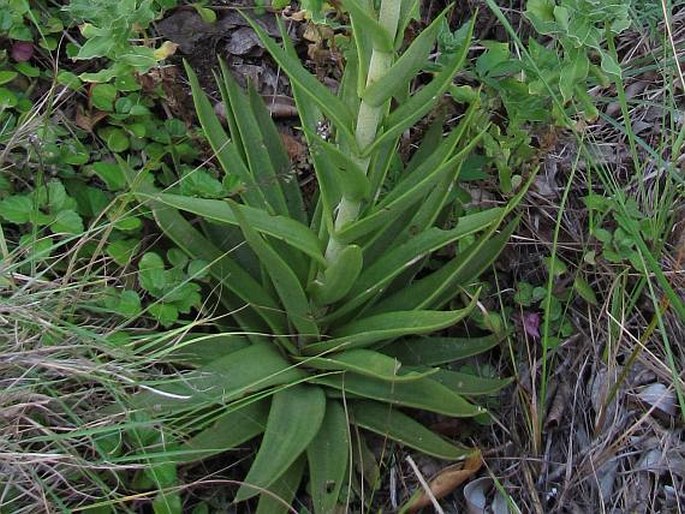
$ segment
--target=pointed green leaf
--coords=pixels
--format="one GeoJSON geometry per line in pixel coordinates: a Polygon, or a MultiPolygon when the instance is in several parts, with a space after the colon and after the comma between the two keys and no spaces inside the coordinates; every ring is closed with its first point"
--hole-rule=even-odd
{"type": "Polygon", "coordinates": [[[179,448],[177,456],[173,456],[173,462],[180,463],[188,463],[208,458],[234,448],[252,439],[260,434],[265,430],[270,404],[269,400],[258,400],[219,416],[213,424],[193,437],[179,448]]]}
{"type": "Polygon", "coordinates": [[[209,100],[200,85],[196,75],[187,63],[184,63],[186,71],[191,87],[193,99],[199,120],[205,134],[221,166],[225,173],[238,176],[245,186],[242,196],[248,204],[254,207],[267,208],[267,202],[261,191],[237,150],[235,143],[230,141],[209,100]]]}
{"type": "Polygon", "coordinates": [[[470,26],[469,34],[462,50],[455,53],[453,57],[433,79],[430,83],[414,94],[407,101],[403,103],[389,115],[384,125],[386,127],[381,135],[363,151],[365,155],[372,155],[375,151],[376,147],[388,139],[402,133],[431,110],[442,95],[448,88],[457,72],[462,66],[468,53],[472,36],[474,24],[472,19],[470,26]]]}
{"type": "Polygon", "coordinates": [[[363,257],[361,247],[354,245],[347,245],[340,253],[335,261],[326,268],[321,279],[317,279],[311,284],[309,289],[314,300],[320,305],[326,305],[334,303],[344,297],[355,284],[363,266],[363,257]]]}
{"type": "Polygon", "coordinates": [[[336,146],[325,141],[320,138],[314,139],[314,148],[312,153],[320,153],[322,158],[330,162],[335,173],[335,178],[339,185],[344,197],[356,201],[367,199],[370,191],[370,183],[366,175],[355,161],[350,156],[345,154],[336,146]]]}
{"type": "Polygon", "coordinates": [[[327,371],[350,371],[361,375],[388,381],[410,381],[419,379],[432,374],[432,370],[417,372],[407,372],[401,368],[401,363],[397,360],[384,354],[375,351],[363,349],[357,349],[332,354],[328,356],[311,357],[303,359],[303,363],[312,368],[327,371]]]}
{"type": "Polygon", "coordinates": [[[312,318],[309,302],[295,273],[292,269],[280,256],[263,237],[254,230],[241,210],[239,205],[234,202],[228,201],[240,226],[247,242],[260,260],[265,271],[271,280],[292,324],[297,328],[300,336],[306,336],[317,337],[319,333],[318,327],[312,318]]]}
{"type": "MultiPolygon", "coordinates": [[[[431,375],[432,379],[451,390],[467,396],[488,395],[493,394],[510,384],[512,379],[501,379],[482,377],[469,374],[442,369],[431,375]]],[[[417,369],[419,372],[422,368],[417,369]]]]}
{"type": "Polygon", "coordinates": [[[272,404],[268,417],[266,428],[259,450],[243,484],[236,495],[234,502],[243,501],[260,493],[260,489],[267,489],[281,477],[310,444],[320,429],[326,410],[326,397],[322,388],[304,385],[297,385],[279,391],[273,395],[272,404]]]}
{"type": "Polygon", "coordinates": [[[165,348],[161,349],[164,353],[164,360],[189,365],[199,366],[207,364],[217,359],[222,358],[229,354],[249,346],[249,342],[244,336],[230,333],[206,334],[190,333],[174,341],[173,346],[169,347],[168,341],[164,341],[165,348]]]}
{"type": "Polygon", "coordinates": [[[320,136],[316,134],[316,127],[321,118],[319,110],[302,90],[293,83],[292,88],[304,134],[309,147],[319,192],[319,199],[318,204],[322,207],[323,224],[329,232],[333,230],[334,210],[341,198],[339,182],[336,176],[337,172],[336,167],[326,159],[322,152],[315,150],[320,136]]]}
{"type": "Polygon", "coordinates": [[[373,44],[373,48],[379,51],[387,53],[392,52],[394,47],[394,43],[392,38],[381,24],[368,13],[373,10],[368,5],[362,6],[355,0],[343,0],[343,5],[349,12],[356,26],[364,33],[369,35],[373,44]]]}
{"type": "Polygon", "coordinates": [[[268,491],[261,493],[257,507],[256,514],[288,514],[292,512],[291,504],[296,494],[304,474],[306,459],[302,456],[294,462],[282,476],[268,488],[268,491]]]}
{"type": "Polygon", "coordinates": [[[391,407],[377,402],[367,401],[353,402],[351,409],[354,423],[360,427],[396,441],[406,446],[413,448],[426,454],[439,458],[451,460],[458,460],[469,456],[473,450],[456,446],[435,434],[413,419],[391,407]]]}
{"type": "Polygon", "coordinates": [[[501,209],[495,208],[468,215],[460,218],[456,228],[449,230],[443,230],[436,228],[428,229],[401,245],[388,251],[362,273],[352,288],[348,296],[349,300],[324,319],[328,321],[337,319],[341,316],[350,312],[381,291],[396,277],[420,259],[435,251],[476,232],[483,230],[501,217],[502,213],[501,209]]]}
{"type": "MultiPolygon", "coordinates": [[[[401,91],[407,88],[420,69],[428,64],[428,57],[435,44],[435,40],[444,20],[444,11],[432,21],[430,25],[421,32],[402,55],[383,76],[381,80],[377,81],[366,88],[362,97],[364,101],[376,108],[401,91]]],[[[350,12],[354,17],[354,12],[350,12]]]]}
{"type": "MultiPolygon", "coordinates": [[[[226,109],[231,109],[236,128],[239,132],[243,152],[245,156],[250,173],[261,190],[264,197],[272,209],[274,214],[285,215],[289,214],[281,186],[281,180],[276,174],[269,150],[275,151],[274,145],[281,141],[270,117],[262,121],[270,125],[275,133],[275,140],[270,141],[268,145],[263,136],[262,131],[267,127],[260,127],[253,110],[253,105],[259,103],[255,101],[251,102],[248,96],[241,90],[223,61],[220,60],[221,74],[227,98],[226,109]]],[[[278,170],[281,174],[289,169],[286,157],[285,169],[278,170]]],[[[282,154],[278,164],[283,165],[282,154]]]]}
{"type": "Polygon", "coordinates": [[[406,366],[435,366],[464,359],[484,352],[496,346],[504,337],[494,334],[489,336],[468,338],[436,337],[426,337],[400,340],[392,343],[382,348],[383,353],[396,358],[406,366]]]}
{"type": "Polygon", "coordinates": [[[156,412],[165,412],[203,408],[209,404],[226,403],[244,396],[249,393],[275,386],[300,381],[305,375],[301,370],[294,368],[281,355],[272,343],[258,343],[232,353],[201,368],[184,374],[172,380],[146,388],[147,390],[133,397],[132,402],[135,407],[151,409],[156,412]]]}
{"type": "Polygon", "coordinates": [[[344,242],[353,242],[375,230],[385,226],[398,217],[405,211],[411,208],[424,199],[425,195],[431,191],[448,175],[455,179],[460,168],[460,164],[477,143],[485,132],[482,132],[471,140],[467,146],[428,174],[406,189],[400,184],[397,189],[398,193],[393,192],[391,198],[385,198],[374,208],[374,212],[357,221],[344,226],[337,234],[337,239],[344,242]]]}
{"type": "Polygon", "coordinates": [[[124,172],[132,190],[138,197],[145,199],[145,203],[152,211],[158,225],[173,242],[190,256],[210,263],[209,273],[220,283],[255,309],[236,313],[235,319],[239,320],[244,318],[250,326],[249,330],[256,330],[262,325],[254,315],[254,311],[265,320],[268,326],[278,334],[284,333],[286,326],[283,315],[278,312],[279,305],[271,295],[265,291],[260,284],[232,260],[228,254],[219,250],[176,210],[153,199],[160,195],[155,188],[136,174],[122,159],[118,161],[124,172]]]}
{"type": "Polygon", "coordinates": [[[453,153],[457,147],[463,134],[462,131],[455,129],[445,138],[440,140],[433,151],[425,155],[419,165],[414,167],[405,169],[402,179],[383,197],[381,201],[375,208],[377,210],[387,206],[406,194],[411,191],[415,191],[415,187],[423,181],[432,176],[438,168],[442,166],[453,157],[453,153]]]}
{"type": "MultiPolygon", "coordinates": [[[[283,216],[273,216],[262,210],[243,205],[236,207],[244,217],[246,221],[255,231],[274,237],[303,252],[321,263],[325,264],[319,239],[309,228],[294,220],[283,216]]],[[[172,207],[199,215],[206,219],[238,226],[239,224],[234,212],[227,201],[185,197],[178,195],[161,193],[150,197],[172,207]]]]}
{"type": "MultiPolygon", "coordinates": [[[[275,60],[284,70],[291,82],[297,85],[303,93],[307,94],[311,99],[332,122],[341,135],[344,135],[349,142],[354,143],[352,128],[354,126],[353,117],[346,105],[304,68],[299,60],[294,57],[286,50],[278,46],[268,34],[253,20],[246,16],[246,20],[257,34],[264,46],[275,60]]],[[[288,44],[285,38],[283,43],[288,44]]]]}
{"type": "Polygon", "coordinates": [[[262,98],[253,87],[249,87],[249,99],[255,118],[262,133],[263,140],[267,148],[272,164],[282,188],[290,217],[306,225],[307,219],[301,192],[297,178],[293,176],[294,172],[290,169],[292,164],[285,149],[281,136],[266,107],[262,98]]]}
{"type": "Polygon", "coordinates": [[[501,233],[494,237],[488,232],[482,236],[462,253],[435,272],[407,286],[388,298],[382,300],[370,308],[369,313],[379,313],[395,310],[435,308],[439,308],[459,293],[459,287],[474,282],[478,277],[494,260],[504,247],[517,223],[516,219],[508,225],[501,233]]]}
{"type": "Polygon", "coordinates": [[[303,354],[314,355],[328,351],[367,347],[374,343],[408,335],[418,335],[430,333],[447,327],[459,322],[469,314],[475,305],[477,294],[469,305],[463,309],[451,311],[428,311],[424,310],[388,312],[349,322],[339,329],[333,331],[333,339],[307,345],[303,350],[303,354]]]}
{"type": "Polygon", "coordinates": [[[409,382],[393,382],[371,378],[350,373],[331,375],[325,375],[315,378],[313,382],[342,391],[346,394],[351,394],[361,397],[385,402],[395,405],[414,408],[456,417],[471,417],[483,413],[484,409],[473,405],[467,401],[460,395],[430,378],[424,378],[409,382]]]}
{"type": "Polygon", "coordinates": [[[320,430],[307,448],[307,457],[309,465],[310,481],[310,491],[315,514],[327,514],[335,512],[335,507],[338,502],[341,489],[347,477],[350,448],[349,425],[345,412],[341,404],[336,401],[328,400],[326,408],[326,413],[320,430]]]}

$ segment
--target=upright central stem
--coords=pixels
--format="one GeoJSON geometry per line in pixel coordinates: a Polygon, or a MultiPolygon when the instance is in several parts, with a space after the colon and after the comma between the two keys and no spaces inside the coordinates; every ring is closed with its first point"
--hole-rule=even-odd
{"type": "MultiPolygon", "coordinates": [[[[375,140],[378,128],[385,110],[385,105],[375,107],[368,104],[362,99],[360,103],[356,124],[355,135],[357,146],[362,154],[367,147],[375,140]]],[[[338,205],[337,213],[334,225],[334,233],[330,237],[325,255],[330,264],[335,261],[345,244],[336,239],[335,234],[347,224],[357,219],[361,206],[361,202],[343,197],[338,205]]],[[[382,79],[392,65],[394,56],[393,51],[387,52],[373,48],[371,56],[367,76],[365,82],[366,87],[382,79]]],[[[382,0],[378,20],[381,26],[387,33],[391,41],[395,40],[399,21],[401,0],[382,0]]],[[[355,160],[362,171],[368,176],[370,156],[363,157],[358,156],[355,160]]]]}

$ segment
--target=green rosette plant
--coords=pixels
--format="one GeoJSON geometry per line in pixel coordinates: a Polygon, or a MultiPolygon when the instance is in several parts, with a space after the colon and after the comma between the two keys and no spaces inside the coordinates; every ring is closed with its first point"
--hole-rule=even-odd
{"type": "Polygon", "coordinates": [[[477,303],[476,277],[493,262],[512,232],[514,221],[501,228],[512,207],[466,211],[458,200],[456,184],[463,165],[488,127],[477,121],[478,106],[471,105],[454,128],[445,135],[443,119],[437,115],[412,156],[404,162],[398,152],[403,134],[434,109],[465,61],[474,24],[463,27],[461,45],[435,65],[429,59],[446,13],[439,16],[404,50],[402,37],[412,9],[412,0],[382,0],[378,11],[362,0],[346,0],[354,37],[339,90],[335,95],[302,66],[282,26],[282,47],[248,18],[267,50],[289,77],[319,189],[313,201],[304,200],[278,132],[256,90],[242,91],[222,62],[218,82],[226,112],[228,134],[192,70],[187,69],[199,120],[230,185],[238,178],[242,185],[234,199],[203,199],[158,191],[142,173],[127,172],[134,195],[149,208],[162,231],[191,258],[209,263],[207,270],[225,312],[223,334],[185,335],[169,351],[169,358],[191,369],[132,397],[135,408],[162,417],[185,438],[158,458],[157,468],[210,458],[260,436],[259,449],[234,499],[237,503],[259,495],[258,512],[285,512],[306,475],[315,513],[333,513],[365,444],[360,434],[374,433],[438,458],[458,460],[478,450],[457,445],[433,433],[406,411],[414,409],[455,417],[473,417],[485,411],[471,402],[474,396],[493,393],[509,381],[473,376],[452,370],[446,364],[486,351],[499,343],[502,333],[475,338],[448,337],[443,330],[465,320],[477,303]],[[415,77],[426,67],[433,78],[420,88],[413,88],[415,77]],[[317,130],[323,120],[330,124],[334,137],[324,139],[317,130]]]}

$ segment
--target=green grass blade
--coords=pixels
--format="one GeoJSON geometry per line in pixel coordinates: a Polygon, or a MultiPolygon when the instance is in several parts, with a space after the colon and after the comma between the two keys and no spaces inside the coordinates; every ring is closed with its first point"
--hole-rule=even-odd
{"type": "Polygon", "coordinates": [[[402,406],[424,410],[455,417],[471,417],[483,413],[484,410],[470,403],[460,395],[430,378],[424,378],[410,382],[391,382],[349,373],[334,375],[328,375],[317,377],[313,382],[342,391],[346,394],[351,394],[365,398],[402,406]]]}
{"type": "MultiPolygon", "coordinates": [[[[318,238],[308,227],[288,217],[271,215],[263,210],[243,205],[239,205],[238,209],[249,225],[256,231],[282,241],[299,250],[323,264],[326,262],[321,249],[321,244],[318,238]]],[[[234,212],[226,201],[187,197],[185,196],[162,193],[150,197],[153,199],[180,210],[192,213],[212,221],[238,226],[238,221],[234,212]]]]}
{"type": "Polygon", "coordinates": [[[327,514],[335,512],[341,490],[347,476],[348,471],[350,439],[348,421],[342,405],[338,401],[328,400],[326,408],[326,413],[322,425],[315,437],[307,448],[307,457],[309,465],[310,483],[310,490],[315,514],[327,514]]]}
{"type": "Polygon", "coordinates": [[[310,444],[319,431],[326,411],[326,397],[324,391],[318,387],[303,385],[296,385],[277,392],[273,395],[272,404],[268,417],[266,428],[259,450],[242,486],[237,493],[234,502],[240,502],[259,494],[261,488],[267,489],[281,477],[310,444]]]}
{"type": "Polygon", "coordinates": [[[304,475],[306,460],[304,457],[299,457],[280,478],[269,487],[268,492],[261,493],[255,514],[283,514],[293,512],[291,505],[304,475]]]}
{"type": "Polygon", "coordinates": [[[443,23],[445,11],[433,19],[431,24],[420,33],[407,49],[385,74],[382,79],[372,84],[366,88],[362,96],[363,100],[373,106],[378,107],[401,91],[407,89],[419,70],[428,64],[428,57],[434,46],[436,37],[443,23]]]}
{"type": "Polygon", "coordinates": [[[489,336],[469,338],[435,337],[428,337],[409,339],[393,342],[382,348],[382,352],[397,359],[407,366],[435,366],[460,360],[485,352],[495,347],[503,339],[502,335],[494,334],[489,336]]]}
{"type": "Polygon", "coordinates": [[[238,204],[231,201],[230,205],[240,225],[246,240],[261,262],[265,271],[271,280],[292,324],[296,327],[300,337],[316,337],[320,334],[318,327],[312,318],[310,305],[307,297],[297,276],[293,270],[287,263],[257,231],[253,229],[246,216],[244,216],[238,204]]]}
{"type": "Polygon", "coordinates": [[[409,447],[438,458],[450,460],[458,460],[469,456],[474,451],[453,444],[440,437],[410,417],[387,405],[371,401],[353,402],[351,409],[354,424],[362,428],[373,432],[383,437],[387,437],[409,447]]]}
{"type": "Polygon", "coordinates": [[[178,457],[173,458],[173,462],[180,463],[189,463],[214,456],[236,447],[250,440],[264,432],[268,415],[270,402],[269,400],[256,401],[222,415],[208,428],[194,436],[180,447],[178,457]]]}
{"type": "Polygon", "coordinates": [[[451,311],[400,311],[383,313],[351,322],[338,329],[333,331],[333,339],[307,345],[302,351],[307,355],[315,355],[328,351],[368,347],[374,343],[402,336],[427,334],[447,327],[460,321],[467,316],[475,305],[475,298],[468,306],[463,309],[451,311]]]}
{"type": "Polygon", "coordinates": [[[431,374],[433,370],[418,372],[411,371],[407,373],[398,374],[401,370],[399,361],[385,354],[365,349],[357,349],[337,353],[327,356],[312,357],[304,359],[304,363],[309,367],[326,371],[350,371],[362,376],[367,376],[381,380],[390,381],[410,381],[419,379],[431,374]]]}
{"type": "Polygon", "coordinates": [[[274,59],[283,69],[292,83],[299,87],[301,91],[307,95],[331,121],[340,134],[344,135],[349,144],[354,145],[354,138],[352,128],[354,124],[354,118],[346,105],[302,66],[301,62],[285,49],[278,46],[268,34],[253,20],[246,16],[246,20],[257,34],[264,46],[274,59]]]}

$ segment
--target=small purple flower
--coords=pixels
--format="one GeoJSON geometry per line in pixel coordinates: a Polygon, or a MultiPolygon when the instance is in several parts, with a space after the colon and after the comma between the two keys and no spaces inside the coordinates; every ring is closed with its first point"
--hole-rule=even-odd
{"type": "Polygon", "coordinates": [[[12,46],[11,51],[11,55],[12,59],[16,62],[25,62],[31,59],[34,53],[34,47],[33,43],[29,42],[21,41],[16,41],[12,46]]]}
{"type": "Polygon", "coordinates": [[[523,326],[525,334],[535,340],[540,339],[540,334],[539,327],[540,329],[541,316],[539,312],[525,312],[523,315],[523,326]]]}

